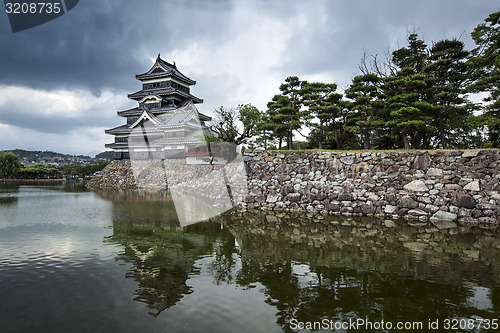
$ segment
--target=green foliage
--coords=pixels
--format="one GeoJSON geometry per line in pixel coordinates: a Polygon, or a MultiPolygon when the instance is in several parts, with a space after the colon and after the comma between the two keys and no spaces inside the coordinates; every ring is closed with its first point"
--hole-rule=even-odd
{"type": "Polygon", "coordinates": [[[113,153],[113,151],[104,151],[106,152],[102,152],[96,155],[95,156],[96,160],[97,159],[109,160],[112,159],[113,153]]]}
{"type": "Polygon", "coordinates": [[[422,141],[425,132],[429,130],[429,122],[430,118],[427,111],[432,107],[429,103],[424,101],[423,95],[426,87],[425,76],[416,72],[414,68],[409,67],[405,67],[398,71],[396,75],[385,78],[384,87],[384,92],[386,95],[390,119],[386,123],[394,130],[401,133],[405,149],[418,149],[423,147],[422,141]]]}
{"type": "Polygon", "coordinates": [[[243,124],[243,129],[240,135],[240,139],[241,143],[247,142],[247,140],[255,136],[259,135],[259,125],[263,120],[263,113],[256,107],[251,104],[240,104],[237,109],[239,113],[238,119],[243,124]]]}
{"type": "Polygon", "coordinates": [[[0,178],[10,178],[16,176],[20,169],[20,166],[19,157],[15,154],[11,152],[6,152],[0,151],[0,178]]]}
{"type": "Polygon", "coordinates": [[[340,114],[341,110],[340,101],[342,98],[342,94],[336,93],[337,85],[333,83],[311,82],[313,83],[304,82],[300,91],[300,93],[304,106],[308,107],[309,114],[305,117],[308,121],[306,123],[309,128],[318,130],[318,140],[317,140],[319,149],[323,149],[323,142],[324,132],[328,130],[331,125],[340,114]]]}
{"type": "Polygon", "coordinates": [[[496,147],[500,147],[500,54],[500,12],[496,12],[491,14],[485,19],[485,23],[479,24],[473,31],[471,35],[477,46],[472,52],[473,56],[471,62],[474,68],[475,81],[468,88],[474,92],[486,92],[490,95],[483,100],[488,104],[485,109],[485,114],[489,115],[482,120],[486,123],[489,130],[489,140],[492,145],[496,147]]]}
{"type": "Polygon", "coordinates": [[[26,166],[21,165],[19,161],[19,157],[11,152],[0,152],[0,177],[4,178],[29,179],[59,179],[65,176],[84,176],[91,175],[98,171],[102,170],[111,161],[99,160],[96,163],[83,166],[76,162],[59,167],[54,167],[39,163],[26,166]]]}
{"type": "Polygon", "coordinates": [[[37,163],[26,167],[22,167],[19,172],[19,178],[24,179],[60,179],[62,175],[60,170],[56,168],[47,166],[41,163],[37,163]]]}
{"type": "Polygon", "coordinates": [[[384,104],[382,92],[380,88],[382,80],[377,74],[370,74],[361,75],[354,77],[350,86],[345,93],[351,102],[347,104],[350,111],[347,124],[350,130],[363,134],[364,149],[371,149],[371,133],[374,128],[380,126],[384,123],[379,114],[384,104]]]}
{"type": "MultiPolygon", "coordinates": [[[[36,161],[42,159],[55,159],[59,161],[67,161],[76,157],[84,159],[90,159],[90,156],[80,155],[75,155],[65,154],[49,151],[35,151],[19,149],[12,150],[8,150],[18,156],[20,160],[25,158],[29,161],[36,161]]],[[[112,154],[112,151],[107,153],[112,154]]],[[[95,158],[101,158],[100,156],[95,158]]]]}
{"type": "Polygon", "coordinates": [[[66,177],[70,176],[75,177],[82,177],[89,176],[103,169],[111,162],[104,160],[100,160],[94,164],[82,165],[77,162],[70,164],[65,165],[59,168],[61,175],[66,177]]]}
{"type": "Polygon", "coordinates": [[[107,160],[98,160],[98,161],[92,164],[89,164],[82,167],[82,171],[83,175],[91,175],[95,173],[100,171],[106,167],[111,161],[107,160]]]}
{"type": "Polygon", "coordinates": [[[214,110],[215,115],[215,119],[210,123],[210,127],[212,132],[216,133],[217,138],[221,141],[230,142],[235,143],[237,139],[238,133],[237,124],[236,126],[237,118],[237,114],[235,109],[227,109],[222,106],[218,109],[214,110]]]}
{"type": "Polygon", "coordinates": [[[407,68],[413,68],[417,72],[421,72],[424,67],[426,62],[427,54],[426,50],[427,46],[422,40],[418,39],[418,35],[414,33],[408,35],[408,46],[394,51],[392,54],[392,59],[393,63],[397,65],[400,69],[407,68]]]}
{"type": "Polygon", "coordinates": [[[301,90],[305,82],[299,80],[298,76],[290,76],[285,79],[285,83],[281,84],[279,88],[281,92],[282,97],[278,97],[278,119],[285,126],[286,132],[287,149],[289,150],[293,149],[293,132],[300,129],[304,123],[304,118],[308,116],[308,112],[300,109],[303,103],[301,96],[301,90]]]}
{"type": "MultiPolygon", "coordinates": [[[[312,149],[316,148],[316,145],[317,141],[312,142],[310,141],[297,141],[295,142],[294,143],[294,149],[297,150],[305,150],[312,149]]],[[[311,134],[308,138],[308,139],[312,139],[316,137],[312,136],[311,134]]]]}
{"type": "Polygon", "coordinates": [[[289,116],[283,112],[290,110],[290,100],[287,96],[279,95],[275,95],[269,103],[268,101],[267,108],[268,108],[264,123],[262,125],[263,130],[268,131],[272,136],[278,140],[279,144],[277,149],[282,149],[282,142],[284,138],[287,138],[289,127],[287,123],[289,116]]]}
{"type": "Polygon", "coordinates": [[[464,48],[464,43],[455,39],[451,40],[443,40],[436,43],[431,47],[428,65],[423,69],[428,76],[427,84],[429,88],[427,91],[427,99],[432,105],[431,115],[434,127],[439,129],[439,141],[442,148],[447,150],[450,133],[454,129],[464,129],[467,124],[467,119],[471,116],[472,106],[465,96],[467,82],[469,78],[469,67],[466,60],[469,54],[464,48]]]}
{"type": "Polygon", "coordinates": [[[222,106],[218,109],[214,110],[216,117],[209,125],[211,129],[215,134],[206,136],[206,139],[210,142],[226,142],[233,143],[237,145],[248,143],[251,138],[259,134],[259,126],[263,121],[263,113],[251,104],[241,104],[235,109],[232,108],[228,109],[222,106]]]}
{"type": "Polygon", "coordinates": [[[209,144],[213,142],[221,142],[221,139],[218,137],[214,135],[210,134],[204,134],[204,138],[207,144],[209,144]]]}

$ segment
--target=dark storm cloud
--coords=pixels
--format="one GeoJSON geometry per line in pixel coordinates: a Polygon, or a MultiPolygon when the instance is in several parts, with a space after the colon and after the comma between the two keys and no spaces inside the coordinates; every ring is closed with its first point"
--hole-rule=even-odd
{"type": "Polygon", "coordinates": [[[470,35],[473,28],[483,21],[489,13],[498,10],[498,4],[494,1],[446,0],[427,0],[419,1],[401,0],[397,1],[383,0],[376,1],[368,0],[358,0],[356,1],[346,1],[302,2],[300,9],[308,18],[309,30],[306,25],[288,43],[288,55],[280,66],[281,70],[293,68],[297,76],[328,72],[342,76],[332,78],[339,81],[347,81],[359,73],[358,66],[365,50],[370,55],[378,54],[378,60],[384,60],[384,54],[388,49],[393,50],[406,44],[406,33],[416,31],[429,45],[438,40],[448,38],[461,38],[470,48],[474,47],[470,35]]]}
{"type": "MultiPolygon", "coordinates": [[[[353,76],[359,74],[358,65],[364,50],[381,58],[386,49],[405,45],[406,28],[415,29],[428,44],[440,39],[459,37],[471,48],[470,31],[492,12],[498,11],[498,0],[377,0],[325,1],[255,0],[169,0],[81,0],[78,5],[65,15],[38,27],[13,34],[4,11],[0,15],[0,90],[0,131],[0,148],[16,145],[24,135],[23,130],[64,135],[91,127],[91,133],[103,133],[104,129],[123,124],[125,120],[116,116],[116,111],[135,106],[135,102],[127,99],[126,94],[139,90],[140,84],[133,75],[146,72],[159,52],[166,61],[176,61],[179,69],[198,83],[191,91],[206,101],[198,109],[209,114],[217,106],[234,107],[241,103],[251,103],[264,110],[266,103],[279,91],[278,86],[288,75],[297,75],[302,79],[311,79],[347,86],[353,76]],[[14,87],[11,93],[5,94],[6,87],[14,87]],[[54,92],[49,104],[45,98],[54,92]],[[61,99],[67,104],[59,105],[61,99]],[[16,135],[18,139],[8,140],[16,135]]],[[[98,147],[82,147],[80,152],[103,148],[103,143],[112,140],[104,134],[98,147]]],[[[38,139],[41,149],[48,149],[42,136],[38,139]]]]}
{"type": "MultiPolygon", "coordinates": [[[[2,114],[0,121],[4,124],[12,125],[21,128],[25,128],[34,129],[42,133],[60,134],[69,132],[76,127],[85,127],[89,125],[88,120],[86,122],[85,118],[77,118],[55,117],[27,114],[18,110],[11,110],[14,112],[2,114]]],[[[107,126],[108,124],[104,123],[103,119],[97,122],[102,126],[107,126]]]]}
{"type": "MultiPolygon", "coordinates": [[[[105,87],[118,90],[132,91],[138,87],[132,75],[144,72],[150,64],[148,60],[158,53],[186,47],[196,42],[209,40],[213,47],[235,37],[233,32],[238,23],[233,21],[231,15],[234,6],[251,2],[241,0],[233,1],[158,1],[88,0],[82,1],[68,14],[44,25],[12,35],[8,26],[5,12],[1,33],[2,43],[6,51],[0,53],[0,84],[14,84],[44,89],[57,88],[85,87],[97,93],[105,87]]],[[[285,75],[295,74],[299,75],[319,73],[336,68],[344,74],[355,73],[364,49],[374,53],[381,53],[388,47],[393,47],[396,38],[404,42],[404,27],[414,26],[421,29],[424,36],[434,39],[442,37],[458,37],[463,32],[468,36],[472,28],[480,22],[488,12],[494,10],[494,1],[441,0],[423,1],[265,1],[256,1],[249,15],[273,17],[277,22],[286,22],[302,14],[304,22],[288,22],[293,29],[293,24],[304,24],[288,42],[288,49],[279,68],[285,75]]]]}
{"type": "Polygon", "coordinates": [[[1,35],[4,52],[0,52],[0,83],[26,86],[46,89],[55,88],[86,87],[96,92],[105,87],[120,89],[132,89],[136,87],[132,73],[143,73],[150,64],[148,59],[155,57],[156,53],[184,45],[197,38],[223,38],[225,29],[220,29],[224,24],[225,12],[231,8],[226,2],[216,2],[207,5],[204,1],[158,1],[88,0],[82,1],[72,11],[57,19],[38,27],[14,34],[10,32],[9,26],[3,23],[1,35]],[[217,35],[212,36],[211,31],[216,31],[217,35]],[[210,10],[210,15],[205,14],[210,10]]]}

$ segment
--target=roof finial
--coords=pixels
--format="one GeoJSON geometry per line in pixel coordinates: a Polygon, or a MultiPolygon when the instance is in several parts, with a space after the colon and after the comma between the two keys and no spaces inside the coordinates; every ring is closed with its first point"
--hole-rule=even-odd
{"type": "Polygon", "coordinates": [[[159,52],[157,58],[159,59],[160,58],[160,54],[159,52]]]}

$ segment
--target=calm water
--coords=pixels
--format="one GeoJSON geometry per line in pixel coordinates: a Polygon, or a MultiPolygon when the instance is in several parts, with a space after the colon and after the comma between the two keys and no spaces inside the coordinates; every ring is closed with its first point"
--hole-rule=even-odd
{"type": "Polygon", "coordinates": [[[9,185],[0,185],[0,331],[5,332],[272,332],[293,331],[301,325],[328,322],[333,331],[385,331],[376,323],[422,323],[422,329],[406,331],[439,331],[429,329],[429,321],[438,323],[441,332],[447,320],[451,328],[445,332],[480,332],[484,329],[462,329],[468,318],[478,327],[482,319],[500,320],[500,242],[497,234],[491,231],[460,234],[460,230],[441,231],[430,225],[370,219],[321,217],[316,216],[233,212],[207,222],[180,228],[170,197],[166,193],[126,192],[90,193],[80,187],[9,185]],[[339,325],[361,319],[376,325],[342,329],[339,325]]]}

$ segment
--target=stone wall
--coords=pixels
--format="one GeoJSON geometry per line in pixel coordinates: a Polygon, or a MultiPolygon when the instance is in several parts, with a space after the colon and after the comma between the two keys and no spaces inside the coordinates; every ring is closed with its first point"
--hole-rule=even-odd
{"type": "Polygon", "coordinates": [[[131,167],[130,160],[113,160],[91,180],[85,185],[91,190],[114,190],[137,189],[137,184],[134,178],[133,172],[131,167]]]}
{"type": "MultiPolygon", "coordinates": [[[[500,150],[434,151],[340,152],[286,151],[267,151],[256,149],[244,155],[248,171],[248,195],[243,206],[267,210],[283,210],[317,212],[334,214],[400,217],[424,221],[430,220],[439,228],[450,228],[459,225],[468,227],[477,226],[486,229],[496,229],[500,218],[500,150]]],[[[166,188],[166,179],[162,169],[148,164],[144,169],[135,167],[136,177],[128,160],[112,162],[87,185],[91,189],[166,188]]],[[[213,195],[213,191],[201,190],[197,193],[208,193],[213,195]]],[[[205,166],[193,166],[189,168],[201,168],[205,166]]],[[[186,177],[181,172],[177,177],[186,177]]],[[[194,170],[185,174],[193,175],[194,170]]]]}
{"type": "Polygon", "coordinates": [[[246,207],[273,210],[311,211],[334,214],[372,215],[390,217],[401,217],[425,221],[429,220],[441,228],[455,227],[457,223],[463,226],[477,226],[487,229],[495,229],[500,218],[500,150],[436,151],[414,151],[358,152],[264,151],[258,148],[244,156],[250,171],[248,183],[249,193],[246,200],[246,207]]]}

